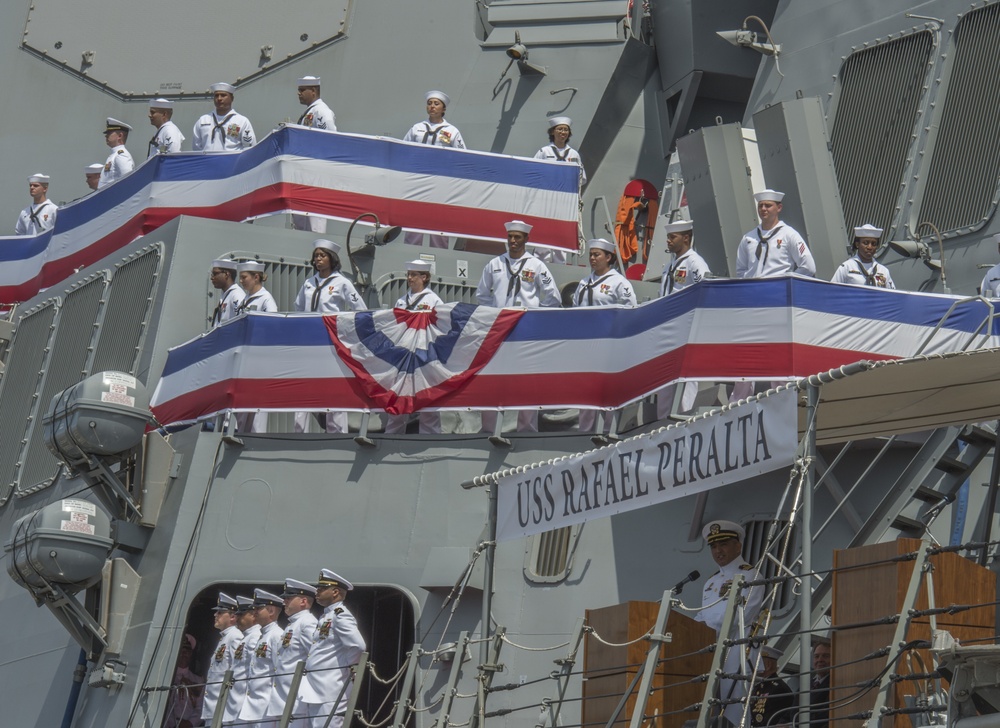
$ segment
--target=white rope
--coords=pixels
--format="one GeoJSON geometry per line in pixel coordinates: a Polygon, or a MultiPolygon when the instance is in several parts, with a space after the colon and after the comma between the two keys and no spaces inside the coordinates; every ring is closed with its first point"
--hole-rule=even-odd
{"type": "Polygon", "coordinates": [[[652,628],[636,639],[622,643],[613,643],[604,639],[592,628],[588,628],[589,632],[594,639],[603,644],[610,647],[623,647],[631,645],[647,639],[652,635],[653,631],[652,628]]]}
{"type": "Polygon", "coordinates": [[[569,641],[556,645],[548,647],[533,648],[517,644],[512,641],[505,634],[501,636],[502,641],[510,645],[515,648],[530,652],[540,652],[556,650],[563,648],[569,645],[569,641]]]}

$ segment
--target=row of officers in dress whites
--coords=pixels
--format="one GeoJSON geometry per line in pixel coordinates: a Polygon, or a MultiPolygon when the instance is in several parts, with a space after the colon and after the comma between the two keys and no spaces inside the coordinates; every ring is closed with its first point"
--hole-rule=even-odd
{"type": "Polygon", "coordinates": [[[295,728],[341,728],[353,685],[353,669],[367,647],[354,616],[343,602],[354,585],[329,569],[323,569],[315,585],[287,578],[281,596],[256,588],[252,599],[219,593],[214,611],[214,628],[221,634],[203,681],[189,670],[191,643],[186,654],[183,644],[164,728],[179,728],[184,725],[210,725],[217,710],[222,712],[222,725],[276,726],[288,703],[293,705],[291,726],[295,728]],[[296,695],[290,694],[297,663],[305,662],[305,670],[296,695]],[[223,701],[223,684],[227,671],[232,671],[232,686],[223,701]],[[324,608],[319,619],[311,612],[314,602],[324,608]],[[284,630],[277,623],[282,612],[288,619],[284,630]]]}

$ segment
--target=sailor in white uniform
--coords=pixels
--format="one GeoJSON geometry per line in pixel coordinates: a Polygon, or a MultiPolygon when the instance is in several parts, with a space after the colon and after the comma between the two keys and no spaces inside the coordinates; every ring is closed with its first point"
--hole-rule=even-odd
{"type": "Polygon", "coordinates": [[[175,102],[162,98],[149,100],[149,108],[148,115],[151,123],[157,130],[149,141],[147,158],[156,154],[167,154],[181,151],[181,144],[185,138],[175,123],[171,120],[175,102]]]}
{"type": "Polygon", "coordinates": [[[99,163],[95,163],[85,167],[85,177],[88,188],[92,191],[96,191],[99,187],[100,179],[105,165],[99,163]]]}
{"type": "MultiPolygon", "coordinates": [[[[546,264],[525,250],[532,225],[519,220],[505,223],[508,240],[506,253],[493,259],[484,267],[476,292],[478,304],[500,308],[507,307],[537,308],[542,307],[561,308],[561,294],[546,264]]],[[[538,432],[538,412],[534,410],[521,410],[518,414],[518,431],[538,432]]],[[[482,416],[482,432],[493,433],[497,422],[497,412],[483,411],[482,416]]]]}
{"type": "MultiPolygon", "coordinates": [[[[221,632],[220,640],[209,662],[201,716],[206,725],[210,725],[220,699],[223,679],[227,671],[234,669],[236,648],[244,637],[236,625],[236,613],[238,606],[236,600],[228,595],[220,592],[214,612],[214,627],[221,632]]],[[[231,690],[223,709],[223,722],[235,722],[242,704],[242,696],[231,690]]]]}
{"type": "Polygon", "coordinates": [[[667,235],[667,249],[673,256],[671,261],[664,269],[660,285],[660,297],[673,294],[700,282],[710,275],[709,265],[692,247],[693,241],[693,221],[681,220],[664,225],[667,235]]]}
{"type": "MultiPolygon", "coordinates": [[[[299,117],[297,123],[308,128],[331,131],[337,131],[334,112],[330,108],[320,97],[321,78],[317,76],[306,76],[297,79],[297,90],[299,103],[307,107],[299,117]]],[[[327,228],[327,221],[325,217],[309,214],[292,214],[291,219],[293,229],[310,231],[321,234],[325,233],[327,228]]]]}
{"type": "MultiPolygon", "coordinates": [[[[980,288],[981,295],[987,298],[1000,298],[1000,264],[997,264],[988,270],[981,283],[980,288]]],[[[992,235],[992,239],[997,243],[998,249],[1000,253],[1000,233],[992,235]]]]}
{"type": "MultiPolygon", "coordinates": [[[[304,282],[294,302],[294,311],[330,314],[346,311],[362,311],[368,310],[362,298],[348,278],[341,273],[342,267],[340,259],[341,246],[337,243],[323,239],[318,239],[309,244],[312,251],[311,261],[316,273],[304,282]]],[[[348,421],[346,412],[329,412],[317,414],[322,428],[329,433],[347,433],[348,421]]],[[[308,426],[309,412],[296,412],[294,419],[294,432],[305,432],[308,426]]]]}
{"type": "MultiPolygon", "coordinates": [[[[412,126],[403,137],[403,141],[422,143],[420,144],[466,149],[460,130],[445,120],[444,115],[450,103],[449,95],[435,89],[425,94],[426,110],[429,118],[412,126]]],[[[431,234],[429,238],[429,246],[436,248],[447,248],[447,236],[431,234]]],[[[407,232],[404,236],[404,243],[412,245],[422,245],[423,233],[407,232]]]]}
{"type": "Polygon", "coordinates": [[[342,272],[342,265],[340,260],[341,244],[319,238],[310,244],[312,251],[311,261],[316,273],[305,281],[297,295],[294,305],[294,311],[329,313],[335,313],[343,311],[362,311],[367,310],[365,303],[351,282],[342,272]]]}
{"type": "MultiPolygon", "coordinates": [[[[700,282],[710,275],[709,267],[702,257],[692,248],[693,240],[693,220],[679,220],[664,226],[667,234],[667,250],[673,255],[671,260],[665,267],[660,282],[660,297],[674,294],[700,282]]],[[[670,416],[676,392],[676,384],[671,384],[657,393],[657,417],[662,420],[670,416]]],[[[689,412],[694,406],[698,392],[698,384],[694,382],[686,382],[683,386],[680,407],[680,412],[689,412]]]]}
{"type": "Polygon", "coordinates": [[[211,276],[211,282],[214,288],[221,292],[210,323],[213,328],[236,317],[245,297],[244,290],[237,284],[237,263],[229,259],[217,259],[212,261],[211,276]]]}
{"type": "Polygon", "coordinates": [[[243,313],[248,311],[277,312],[278,308],[272,294],[262,285],[267,279],[264,263],[255,261],[249,261],[238,264],[237,269],[240,285],[246,294],[244,299],[238,307],[238,313],[243,313]]]}
{"type": "Polygon", "coordinates": [[[810,277],[815,276],[816,267],[812,254],[802,236],[792,227],[779,220],[784,193],[768,189],[754,195],[761,224],[744,235],[740,242],[737,254],[736,278],[759,278],[785,275],[791,273],[810,277]]]}
{"type": "Polygon", "coordinates": [[[535,159],[553,160],[571,163],[578,165],[580,172],[580,185],[581,189],[586,185],[587,177],[578,151],[570,146],[568,142],[571,137],[571,129],[572,121],[570,117],[558,116],[547,119],[550,143],[538,150],[534,156],[535,159]]]}
{"type": "Polygon", "coordinates": [[[854,228],[854,238],[852,244],[855,255],[839,266],[830,280],[835,283],[844,283],[890,289],[895,289],[890,272],[886,267],[875,260],[876,253],[881,243],[882,229],[869,224],[854,228]]]}
{"type": "Polygon", "coordinates": [[[128,133],[133,129],[130,125],[109,116],[106,120],[106,128],[104,133],[107,146],[112,149],[106,161],[98,183],[98,189],[103,188],[116,181],[133,171],[134,167],[133,158],[124,145],[127,141],[128,133]]]}
{"type": "MultiPolygon", "coordinates": [[[[695,618],[719,633],[733,582],[738,574],[746,581],[756,580],[758,571],[742,558],[742,545],[746,532],[739,524],[725,520],[714,520],[703,528],[703,537],[710,548],[713,559],[721,569],[707,580],[703,588],[702,607],[695,618]]],[[[748,632],[754,631],[754,623],[759,615],[764,595],[762,587],[758,586],[743,592],[739,598],[744,614],[744,623],[748,632]]],[[[746,653],[746,645],[738,645],[729,649],[725,657],[724,671],[731,674],[739,672],[746,653]]],[[[745,695],[745,684],[741,681],[722,679],[720,683],[720,695],[725,700],[738,700],[745,695]]],[[[740,703],[725,706],[723,713],[728,720],[735,725],[739,724],[743,707],[740,703]]],[[[738,620],[734,618],[731,634],[733,638],[747,636],[739,633],[738,620]]]]}
{"type": "Polygon", "coordinates": [[[310,728],[342,728],[345,709],[353,688],[352,666],[357,665],[367,645],[358,628],[355,618],[343,603],[347,593],[355,588],[350,582],[328,569],[322,569],[317,585],[316,602],[325,608],[317,623],[306,663],[306,672],[300,687],[301,700],[306,705],[310,728]]]}
{"type": "MultiPolygon", "coordinates": [[[[244,289],[245,296],[237,309],[237,314],[242,314],[250,311],[277,312],[278,308],[272,294],[262,285],[267,279],[264,263],[249,261],[238,264],[237,268],[240,286],[244,289]]],[[[237,429],[243,432],[262,433],[267,432],[268,422],[269,417],[267,412],[244,412],[236,415],[237,429]]]]}
{"type": "MultiPolygon", "coordinates": [[[[294,579],[286,579],[282,596],[284,603],[284,612],[289,618],[287,626],[283,632],[273,659],[273,673],[272,688],[267,715],[276,719],[282,715],[289,697],[290,687],[297,662],[307,660],[318,620],[310,611],[317,592],[316,587],[294,579]]],[[[290,725],[300,727],[305,726],[306,707],[301,703],[301,683],[300,695],[296,698],[292,714],[295,719],[290,725]]]]}
{"type": "Polygon", "coordinates": [[[630,282],[614,267],[617,263],[616,248],[614,244],[604,239],[590,239],[587,244],[589,252],[589,260],[592,271],[589,276],[581,280],[573,296],[573,307],[614,306],[636,306],[636,299],[634,290],[630,282]]]}
{"type": "MultiPolygon", "coordinates": [[[[635,307],[636,299],[632,284],[614,267],[618,264],[616,245],[605,239],[592,239],[587,242],[589,261],[592,271],[588,277],[581,280],[573,296],[573,307],[617,306],[622,307],[635,307]]],[[[583,432],[594,432],[597,420],[597,410],[581,409],[579,416],[579,429],[583,432]]],[[[604,418],[604,432],[610,432],[612,419],[610,411],[604,418]]]]}
{"type": "Polygon", "coordinates": [[[520,220],[505,223],[508,239],[508,252],[494,258],[484,267],[476,292],[478,304],[499,307],[517,307],[532,308],[561,306],[561,295],[552,275],[545,264],[525,249],[532,226],[520,220]]]}
{"type": "Polygon", "coordinates": [[[337,131],[334,113],[330,108],[320,97],[321,78],[316,76],[305,76],[297,80],[297,90],[299,103],[307,107],[296,122],[300,125],[321,130],[337,131]]]}
{"type": "MultiPolygon", "coordinates": [[[[407,263],[406,276],[408,287],[407,293],[396,301],[394,308],[409,311],[430,312],[443,303],[439,296],[430,288],[431,268],[431,261],[415,260],[407,263]]],[[[441,434],[441,420],[439,412],[419,412],[419,434],[441,434]]],[[[411,415],[397,415],[387,414],[385,434],[404,434],[411,415]]]]}
{"type": "Polygon", "coordinates": [[[15,226],[15,235],[37,235],[54,227],[58,209],[56,205],[47,198],[50,176],[41,173],[37,173],[28,177],[29,187],[29,193],[33,201],[21,212],[15,226]]]}
{"type": "Polygon", "coordinates": [[[211,85],[210,89],[213,93],[214,111],[199,118],[194,125],[193,132],[192,147],[194,151],[216,152],[241,150],[254,146],[256,142],[254,131],[249,119],[233,110],[235,87],[230,84],[221,82],[211,85]]]}
{"type": "Polygon", "coordinates": [[[255,643],[249,659],[247,696],[239,715],[240,721],[251,723],[256,726],[267,727],[276,726],[276,722],[264,720],[270,700],[274,670],[272,658],[279,648],[283,632],[277,621],[284,603],[282,598],[259,588],[254,590],[253,612],[260,636],[255,643]]]}

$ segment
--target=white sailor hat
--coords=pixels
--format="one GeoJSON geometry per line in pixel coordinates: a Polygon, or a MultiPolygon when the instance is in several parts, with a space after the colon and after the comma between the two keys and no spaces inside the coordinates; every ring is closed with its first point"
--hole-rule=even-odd
{"type": "Polygon", "coordinates": [[[104,134],[116,131],[131,131],[132,127],[126,123],[108,116],[106,119],[106,129],[104,130],[104,134]]]}
{"type": "Polygon", "coordinates": [[[50,177],[42,173],[35,173],[28,178],[29,183],[30,182],[40,183],[48,186],[50,177]]]}
{"type": "Polygon", "coordinates": [[[551,117],[547,120],[548,122],[548,128],[552,129],[560,125],[564,125],[568,127],[572,127],[572,121],[570,117],[566,116],[557,116],[555,117],[551,117]]]}
{"type": "Polygon", "coordinates": [[[533,226],[525,222],[518,220],[515,220],[508,222],[504,225],[507,232],[521,232],[525,234],[530,234],[533,226]]]}
{"type": "Polygon", "coordinates": [[[785,193],[769,189],[766,189],[762,191],[754,194],[754,199],[759,203],[765,201],[771,201],[781,203],[785,194],[785,193]]]}
{"type": "Polygon", "coordinates": [[[587,246],[588,250],[595,249],[603,250],[613,254],[616,252],[616,248],[614,244],[603,238],[596,239],[591,239],[587,241],[587,246]]]}
{"type": "Polygon", "coordinates": [[[316,585],[317,589],[324,587],[337,587],[347,591],[353,590],[353,584],[329,569],[321,569],[320,577],[316,585]]]}
{"type": "Polygon", "coordinates": [[[217,605],[211,610],[215,612],[236,612],[238,609],[238,603],[234,598],[222,592],[220,592],[217,599],[217,605]]]}
{"type": "Polygon", "coordinates": [[[321,85],[321,81],[320,77],[316,76],[305,76],[297,79],[297,87],[307,87],[314,86],[318,87],[321,85]]]}
{"type": "Polygon", "coordinates": [[[702,535],[708,544],[732,538],[736,539],[742,543],[745,537],[745,530],[738,524],[734,522],[726,520],[715,520],[708,523],[703,529],[702,535]]]}
{"type": "Polygon", "coordinates": [[[283,599],[301,595],[315,597],[317,589],[313,586],[295,579],[290,578],[285,580],[284,585],[284,590],[281,596],[283,599]]]}
{"type": "Polygon", "coordinates": [[[238,272],[264,272],[265,268],[264,263],[256,261],[246,261],[238,264],[237,269],[238,272]]]}
{"type": "Polygon", "coordinates": [[[236,271],[238,266],[236,261],[229,259],[214,259],[211,264],[211,268],[218,268],[226,270],[236,271]]]}
{"type": "Polygon", "coordinates": [[[679,220],[674,222],[665,224],[664,229],[668,234],[672,233],[689,232],[693,230],[693,221],[689,220],[679,220]]]}
{"type": "Polygon", "coordinates": [[[854,229],[854,238],[873,238],[880,239],[883,233],[883,229],[874,226],[870,224],[866,224],[855,228],[854,229]]]}
{"type": "Polygon", "coordinates": [[[408,262],[406,265],[406,271],[423,272],[431,272],[431,262],[422,260],[414,260],[408,262]]]}
{"type": "Polygon", "coordinates": [[[91,174],[98,174],[103,173],[104,165],[100,163],[89,164],[85,169],[85,173],[88,175],[91,174]]]}
{"type": "Polygon", "coordinates": [[[212,93],[221,92],[225,92],[233,95],[236,89],[233,85],[223,82],[218,82],[211,85],[209,89],[212,93]]]}
{"type": "Polygon", "coordinates": [[[238,607],[237,612],[243,614],[252,611],[254,605],[254,601],[252,598],[241,596],[237,596],[236,599],[238,607]]]}
{"type": "Polygon", "coordinates": [[[254,607],[269,606],[283,607],[283,599],[279,596],[259,588],[255,588],[253,603],[254,607]]]}
{"type": "Polygon", "coordinates": [[[311,243],[310,252],[312,252],[319,248],[335,254],[339,256],[342,246],[335,242],[324,239],[317,239],[311,243]]]}
{"type": "Polygon", "coordinates": [[[437,90],[430,90],[425,95],[425,101],[429,101],[433,98],[440,100],[446,107],[450,105],[450,100],[449,96],[445,93],[441,91],[437,90]]]}
{"type": "Polygon", "coordinates": [[[150,99],[148,104],[149,108],[166,109],[174,109],[174,102],[170,100],[163,98],[156,98],[154,99],[150,99]]]}

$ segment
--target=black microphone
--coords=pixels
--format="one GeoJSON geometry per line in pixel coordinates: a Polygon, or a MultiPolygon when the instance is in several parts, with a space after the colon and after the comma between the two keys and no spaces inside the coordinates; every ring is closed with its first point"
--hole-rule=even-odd
{"type": "Polygon", "coordinates": [[[680,594],[685,584],[690,583],[700,578],[700,572],[695,570],[691,572],[674,586],[672,590],[675,596],[676,595],[680,594]]]}

